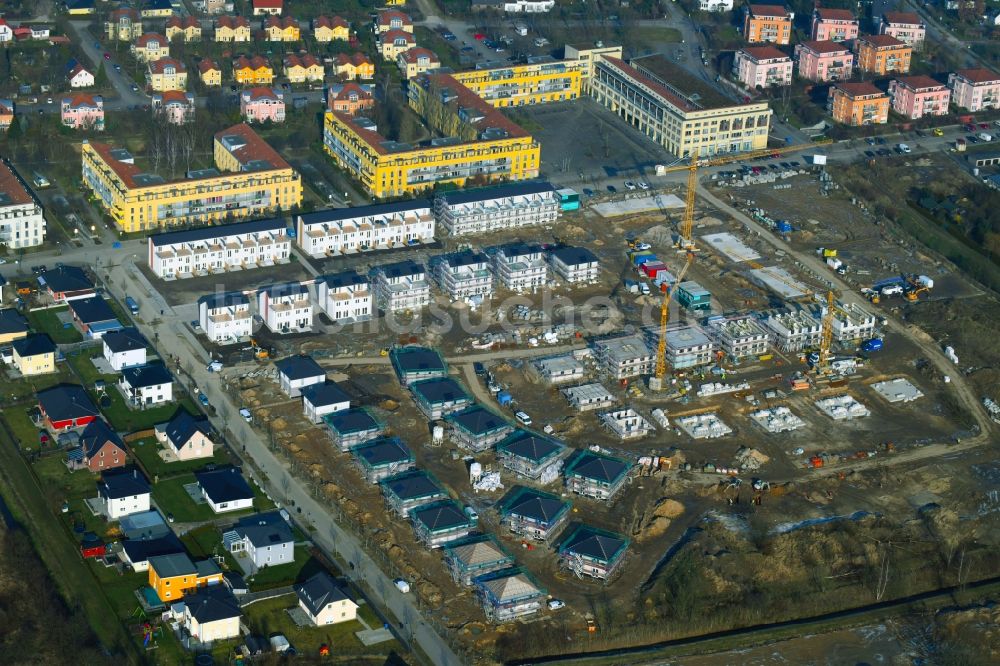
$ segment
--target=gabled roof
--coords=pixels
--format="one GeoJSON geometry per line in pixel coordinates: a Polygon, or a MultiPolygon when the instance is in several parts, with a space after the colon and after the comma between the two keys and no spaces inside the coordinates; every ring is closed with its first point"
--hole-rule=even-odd
{"type": "Polygon", "coordinates": [[[314,29],[322,27],[332,28],[339,27],[349,28],[349,24],[346,20],[339,16],[335,16],[331,17],[327,16],[318,16],[312,20],[314,29]]]}
{"type": "Polygon", "coordinates": [[[252,4],[254,8],[274,8],[281,9],[283,6],[283,0],[252,0],[252,4]]]}
{"type": "MultiPolygon", "coordinates": [[[[269,232],[277,232],[282,235],[287,229],[285,221],[276,217],[271,219],[255,220],[248,222],[220,225],[215,225],[196,229],[156,234],[149,237],[149,242],[156,247],[161,247],[174,244],[189,243],[225,238],[238,235],[269,232]]],[[[214,294],[203,298],[215,298],[214,294]]]]}
{"type": "Polygon", "coordinates": [[[417,398],[431,405],[436,404],[463,400],[468,401],[472,399],[459,382],[449,377],[440,377],[416,382],[410,385],[411,390],[417,398]]]}
{"type": "Polygon", "coordinates": [[[186,72],[186,65],[180,61],[170,57],[164,57],[150,62],[148,66],[151,72],[156,73],[163,73],[166,67],[172,66],[177,73],[182,73],[186,72]]]}
{"type": "Polygon", "coordinates": [[[339,65],[353,64],[355,67],[364,64],[372,64],[372,60],[366,55],[360,52],[356,52],[350,55],[343,53],[336,55],[336,63],[339,65]]]}
{"type": "Polygon", "coordinates": [[[401,39],[410,44],[416,44],[413,34],[399,29],[392,29],[381,34],[381,38],[380,40],[382,44],[393,44],[397,39],[401,39]]]}
{"type": "Polygon", "coordinates": [[[196,28],[200,29],[201,26],[199,21],[195,17],[191,16],[182,17],[176,16],[172,16],[167,19],[166,24],[167,27],[176,27],[185,29],[190,28],[196,28]]]}
{"type": "Polygon", "coordinates": [[[350,403],[350,397],[334,382],[328,380],[322,383],[312,384],[301,389],[301,394],[303,399],[315,407],[321,407],[343,403],[350,403]]]}
{"type": "Polygon", "coordinates": [[[15,334],[28,331],[28,327],[27,321],[16,309],[10,308],[0,309],[0,334],[15,334]]]}
{"type": "Polygon", "coordinates": [[[446,420],[454,426],[475,436],[484,435],[511,427],[508,421],[491,411],[477,404],[467,409],[447,416],[446,420]]]}
{"type": "Polygon", "coordinates": [[[363,276],[354,271],[344,271],[346,272],[323,276],[317,280],[318,285],[320,283],[326,284],[330,290],[335,290],[342,287],[355,286],[369,286],[369,280],[363,276]]]}
{"type": "Polygon", "coordinates": [[[69,109],[84,108],[100,108],[103,104],[103,98],[99,95],[93,95],[85,93],[77,93],[70,96],[62,98],[62,105],[68,105],[69,109]]]}
{"type": "Polygon", "coordinates": [[[771,45],[765,45],[763,46],[753,46],[743,47],[740,51],[747,54],[755,61],[781,59],[789,59],[788,55],[779,49],[771,45]]]}
{"type": "Polygon", "coordinates": [[[378,19],[380,25],[386,26],[390,25],[393,19],[400,19],[403,25],[412,25],[412,20],[410,16],[398,10],[387,9],[380,12],[378,19]]]}
{"type": "Polygon", "coordinates": [[[537,462],[543,461],[564,451],[566,447],[562,444],[554,440],[528,431],[519,430],[497,445],[497,451],[506,453],[537,462]]]}
{"type": "Polygon", "coordinates": [[[240,605],[229,589],[222,585],[215,585],[203,588],[192,594],[185,596],[184,601],[188,612],[200,625],[233,618],[241,617],[240,605]]]}
{"type": "Polygon", "coordinates": [[[294,540],[291,530],[287,522],[278,511],[271,511],[241,518],[232,528],[240,537],[248,540],[257,548],[272,546],[293,542],[294,540]]]}
{"type": "Polygon", "coordinates": [[[220,16],[216,21],[216,28],[225,28],[234,29],[244,27],[249,28],[249,21],[246,17],[240,16],[220,16]]]}
{"type": "Polygon", "coordinates": [[[108,424],[101,418],[97,418],[86,426],[82,432],[80,438],[80,446],[84,454],[84,457],[88,459],[95,457],[103,446],[109,443],[113,444],[124,451],[125,446],[123,441],[116,432],[112,430],[108,424]]]}
{"type": "Polygon", "coordinates": [[[815,13],[818,18],[822,20],[851,21],[855,21],[857,20],[853,12],[849,9],[831,8],[816,8],[815,13]]]}
{"type": "Polygon", "coordinates": [[[972,68],[970,69],[962,69],[955,72],[956,75],[967,80],[973,84],[993,82],[1000,80],[1000,75],[988,69],[982,68],[972,68]]]}
{"type": "Polygon", "coordinates": [[[851,50],[844,44],[828,40],[808,40],[800,43],[801,47],[806,48],[818,54],[826,54],[835,53],[848,52],[851,50]]]}
{"type": "Polygon", "coordinates": [[[413,455],[409,448],[397,438],[382,437],[356,447],[351,451],[355,456],[369,467],[375,468],[396,463],[412,461],[413,455]]]}
{"type": "Polygon", "coordinates": [[[122,549],[127,554],[128,560],[134,563],[146,562],[152,557],[185,553],[185,546],[173,532],[168,530],[163,536],[150,539],[127,539],[121,542],[122,549]]]}
{"type": "Polygon", "coordinates": [[[415,47],[404,52],[399,55],[405,62],[412,64],[417,64],[422,57],[430,63],[441,63],[439,58],[432,50],[422,47],[415,47]]]}
{"type": "Polygon", "coordinates": [[[104,474],[98,484],[98,491],[100,496],[106,499],[119,499],[131,496],[149,494],[150,486],[147,480],[136,468],[128,472],[109,472],[104,474]]]}
{"type": "Polygon", "coordinates": [[[232,502],[240,500],[253,499],[254,495],[253,491],[242,475],[239,469],[231,466],[209,470],[194,472],[199,485],[207,496],[215,503],[232,502]]]}
{"type": "Polygon", "coordinates": [[[272,15],[266,19],[264,25],[265,29],[273,27],[277,27],[283,30],[289,28],[298,28],[298,21],[290,16],[281,17],[272,15]]]}
{"type": "Polygon", "coordinates": [[[221,68],[212,59],[208,58],[203,58],[199,63],[198,67],[201,73],[206,73],[211,70],[221,71],[221,68]]]}
{"type": "Polygon", "coordinates": [[[612,563],[623,554],[629,543],[628,539],[619,535],[585,525],[580,525],[573,532],[559,547],[560,554],[570,553],[577,554],[605,563],[612,563]]]}
{"type": "Polygon", "coordinates": [[[40,409],[52,421],[61,421],[90,416],[99,416],[99,412],[93,404],[82,386],[76,385],[62,384],[38,393],[37,397],[40,409]]]}
{"type": "Polygon", "coordinates": [[[148,32],[137,38],[135,44],[136,48],[141,49],[146,49],[150,42],[157,42],[159,48],[169,45],[169,41],[164,35],[153,32],[148,32]]]}
{"type": "Polygon", "coordinates": [[[54,354],[56,351],[56,346],[47,334],[36,334],[14,341],[12,347],[19,357],[24,358],[49,354],[54,354]]]}
{"type": "Polygon", "coordinates": [[[444,496],[444,491],[432,476],[424,470],[411,470],[380,481],[383,491],[403,501],[436,496],[444,496]]]}
{"type": "Polygon", "coordinates": [[[308,54],[300,55],[294,55],[289,55],[284,58],[284,65],[288,68],[298,66],[308,68],[315,66],[322,66],[315,56],[308,54]]]}
{"type": "Polygon", "coordinates": [[[887,11],[882,14],[884,22],[892,24],[915,25],[920,25],[923,23],[918,14],[911,12],[905,12],[887,11]]]}
{"type": "Polygon", "coordinates": [[[153,96],[154,103],[158,102],[164,106],[175,105],[173,104],[193,105],[194,101],[194,97],[192,93],[188,93],[183,91],[173,90],[159,92],[153,96]]]}
{"type": "Polygon", "coordinates": [[[630,471],[631,464],[621,459],[589,451],[583,451],[569,464],[565,472],[566,477],[572,475],[595,480],[602,483],[613,484],[630,471]]]}
{"type": "Polygon", "coordinates": [[[102,338],[103,343],[111,352],[116,353],[145,349],[148,343],[139,331],[136,328],[130,327],[116,331],[112,331],[105,334],[102,338]]]}
{"type": "Polygon", "coordinates": [[[190,441],[193,436],[199,431],[208,438],[211,431],[210,426],[206,418],[193,416],[184,409],[179,409],[166,425],[165,434],[167,439],[175,449],[179,450],[190,441]]]}
{"type": "Polygon", "coordinates": [[[347,82],[342,84],[331,84],[328,88],[328,96],[330,100],[349,100],[353,93],[359,100],[371,99],[373,94],[364,86],[351,82],[347,82]]]}
{"type": "Polygon", "coordinates": [[[266,87],[254,87],[242,92],[242,97],[248,101],[266,100],[281,101],[284,95],[279,90],[266,87]]]}
{"type": "Polygon", "coordinates": [[[760,4],[749,4],[749,11],[753,17],[776,17],[785,18],[789,16],[789,12],[784,6],[760,4]]]}
{"type": "Polygon", "coordinates": [[[285,358],[275,362],[275,366],[279,373],[292,381],[327,375],[324,370],[312,357],[304,355],[298,355],[285,358]]]}
{"type": "Polygon", "coordinates": [[[161,363],[126,368],[122,371],[123,379],[131,388],[142,388],[172,383],[173,379],[171,374],[165,365],[161,363]]]}
{"type": "Polygon", "coordinates": [[[330,604],[351,599],[327,572],[321,571],[315,574],[304,582],[295,586],[295,591],[299,598],[314,617],[318,615],[330,604]]]}
{"type": "Polygon", "coordinates": [[[434,532],[463,527],[471,526],[473,522],[465,513],[460,505],[452,500],[445,500],[416,508],[411,513],[413,521],[426,527],[429,531],[434,532]]]}
{"type": "Polygon", "coordinates": [[[541,523],[550,524],[556,521],[569,510],[571,504],[552,494],[533,489],[521,487],[515,487],[500,502],[499,509],[502,516],[515,515],[541,523]]]}
{"type": "Polygon", "coordinates": [[[868,43],[877,48],[900,47],[908,46],[905,43],[893,36],[884,34],[880,34],[878,35],[862,35],[858,37],[858,42],[868,43]]]}
{"type": "Polygon", "coordinates": [[[257,70],[263,68],[271,68],[270,62],[264,57],[257,55],[252,56],[251,58],[241,55],[233,63],[233,70],[240,69],[249,68],[253,70],[257,70]]]}

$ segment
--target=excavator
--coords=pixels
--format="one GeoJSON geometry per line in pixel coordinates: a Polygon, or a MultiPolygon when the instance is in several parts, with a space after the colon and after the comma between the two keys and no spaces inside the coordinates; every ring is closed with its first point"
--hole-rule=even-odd
{"type": "Polygon", "coordinates": [[[272,350],[261,346],[256,339],[251,338],[249,346],[244,348],[244,351],[251,351],[255,360],[264,361],[269,359],[272,354],[272,350]]]}

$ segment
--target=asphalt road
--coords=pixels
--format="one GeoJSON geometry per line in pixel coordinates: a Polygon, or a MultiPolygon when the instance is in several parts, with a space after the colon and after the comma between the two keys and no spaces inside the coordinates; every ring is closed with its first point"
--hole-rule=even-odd
{"type": "MultiPolygon", "coordinates": [[[[105,52],[103,45],[99,48],[95,48],[96,39],[87,31],[88,21],[69,21],[69,27],[74,34],[75,40],[95,68],[103,63],[109,81],[115,89],[119,98],[105,100],[105,110],[120,110],[129,108],[133,106],[149,104],[150,98],[141,92],[136,93],[131,90],[132,81],[122,72],[116,71],[113,65],[114,60],[106,61],[103,56],[105,52]]],[[[58,111],[58,107],[52,110],[58,111]]]]}

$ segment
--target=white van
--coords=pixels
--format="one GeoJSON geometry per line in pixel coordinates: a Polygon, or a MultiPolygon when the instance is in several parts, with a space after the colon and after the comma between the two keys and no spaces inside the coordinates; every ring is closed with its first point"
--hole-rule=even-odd
{"type": "Polygon", "coordinates": [[[903,154],[910,153],[911,151],[910,147],[906,144],[904,143],[900,143],[897,147],[898,151],[903,154]]]}
{"type": "Polygon", "coordinates": [[[980,140],[984,142],[989,142],[993,139],[992,135],[988,133],[983,132],[978,134],[979,141],[980,140]]]}

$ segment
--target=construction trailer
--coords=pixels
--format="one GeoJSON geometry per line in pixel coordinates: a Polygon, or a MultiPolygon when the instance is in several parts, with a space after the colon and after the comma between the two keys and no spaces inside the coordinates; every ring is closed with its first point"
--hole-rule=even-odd
{"type": "Polygon", "coordinates": [[[342,452],[346,452],[359,445],[375,439],[385,432],[385,425],[381,422],[364,407],[356,407],[326,415],[322,419],[333,442],[342,452]]]}
{"type": "Polygon", "coordinates": [[[677,285],[676,290],[676,298],[678,303],[683,307],[689,310],[696,311],[705,311],[711,309],[711,293],[695,281],[684,281],[677,285]]]}
{"type": "Polygon", "coordinates": [[[443,548],[444,562],[454,581],[460,585],[472,586],[475,578],[514,566],[515,558],[506,552],[495,536],[486,534],[444,544],[443,548]]]}
{"type": "Polygon", "coordinates": [[[414,469],[383,479],[380,483],[381,490],[387,506],[390,510],[403,517],[408,517],[413,510],[420,506],[448,498],[448,494],[444,491],[435,478],[428,471],[414,469]]]}
{"type": "Polygon", "coordinates": [[[777,309],[760,313],[759,317],[765,329],[769,332],[774,346],[783,351],[790,352],[797,352],[807,348],[819,346],[822,338],[822,322],[803,309],[777,309]]]}
{"type": "Polygon", "coordinates": [[[624,488],[634,467],[632,463],[619,458],[587,450],[579,452],[570,460],[565,469],[564,474],[566,488],[573,493],[609,502],[624,488]]]}
{"type": "Polygon", "coordinates": [[[507,526],[510,531],[519,536],[545,542],[551,540],[568,518],[571,504],[560,499],[555,495],[531,488],[516,486],[509,491],[505,497],[500,500],[498,508],[502,525],[507,526]]]}
{"type": "Polygon", "coordinates": [[[479,405],[475,405],[464,410],[450,414],[444,420],[451,426],[450,438],[461,447],[472,452],[481,452],[488,449],[508,436],[515,429],[509,422],[493,412],[479,405]]]}
{"type": "Polygon", "coordinates": [[[435,378],[448,377],[448,368],[441,354],[436,350],[424,347],[414,346],[405,346],[392,349],[389,353],[390,361],[400,383],[404,386],[408,386],[415,382],[435,378]]]}
{"type": "Polygon", "coordinates": [[[459,382],[449,377],[432,378],[413,383],[409,387],[417,407],[429,420],[437,420],[449,414],[463,410],[473,404],[473,399],[459,382]]]}
{"type": "Polygon", "coordinates": [[[503,623],[512,621],[518,618],[536,613],[541,609],[547,593],[530,575],[525,569],[513,568],[493,572],[477,578],[472,582],[488,620],[493,623],[503,623]]]}
{"type": "Polygon", "coordinates": [[[721,351],[729,358],[733,360],[742,360],[748,358],[758,357],[767,353],[771,342],[769,333],[756,319],[748,315],[732,317],[713,317],[707,323],[707,330],[714,339],[721,351]]]}
{"type": "Polygon", "coordinates": [[[542,358],[532,362],[532,368],[537,377],[548,384],[553,385],[579,381],[583,379],[585,374],[585,369],[583,364],[571,354],[542,358]]]}
{"type": "Polygon", "coordinates": [[[467,537],[475,530],[478,520],[469,516],[460,504],[452,500],[444,500],[415,508],[410,515],[417,538],[426,546],[430,548],[438,548],[450,542],[467,537]]]}
{"type": "Polygon", "coordinates": [[[614,576],[624,561],[630,540],[623,536],[583,524],[579,524],[561,542],[558,548],[559,561],[561,566],[573,572],[579,577],[588,576],[602,580],[609,580],[614,576]]]}
{"type": "Polygon", "coordinates": [[[546,483],[553,481],[557,478],[563,464],[563,460],[571,451],[558,440],[523,430],[516,431],[496,445],[497,463],[523,478],[546,483]]]}
{"type": "Polygon", "coordinates": [[[361,473],[370,483],[375,484],[389,477],[412,469],[415,465],[415,459],[411,450],[396,437],[381,437],[351,449],[356,465],[361,473]]]}
{"type": "Polygon", "coordinates": [[[561,392],[572,407],[579,411],[589,411],[612,406],[618,401],[601,383],[591,383],[562,389],[561,392]]]}
{"type": "Polygon", "coordinates": [[[654,429],[650,422],[632,408],[625,408],[599,414],[599,420],[608,430],[623,440],[638,439],[652,434],[654,429]]]}
{"type": "Polygon", "coordinates": [[[597,362],[604,373],[617,380],[651,374],[655,366],[655,354],[642,336],[637,334],[632,335],[616,336],[594,341],[591,346],[597,362]]]}

